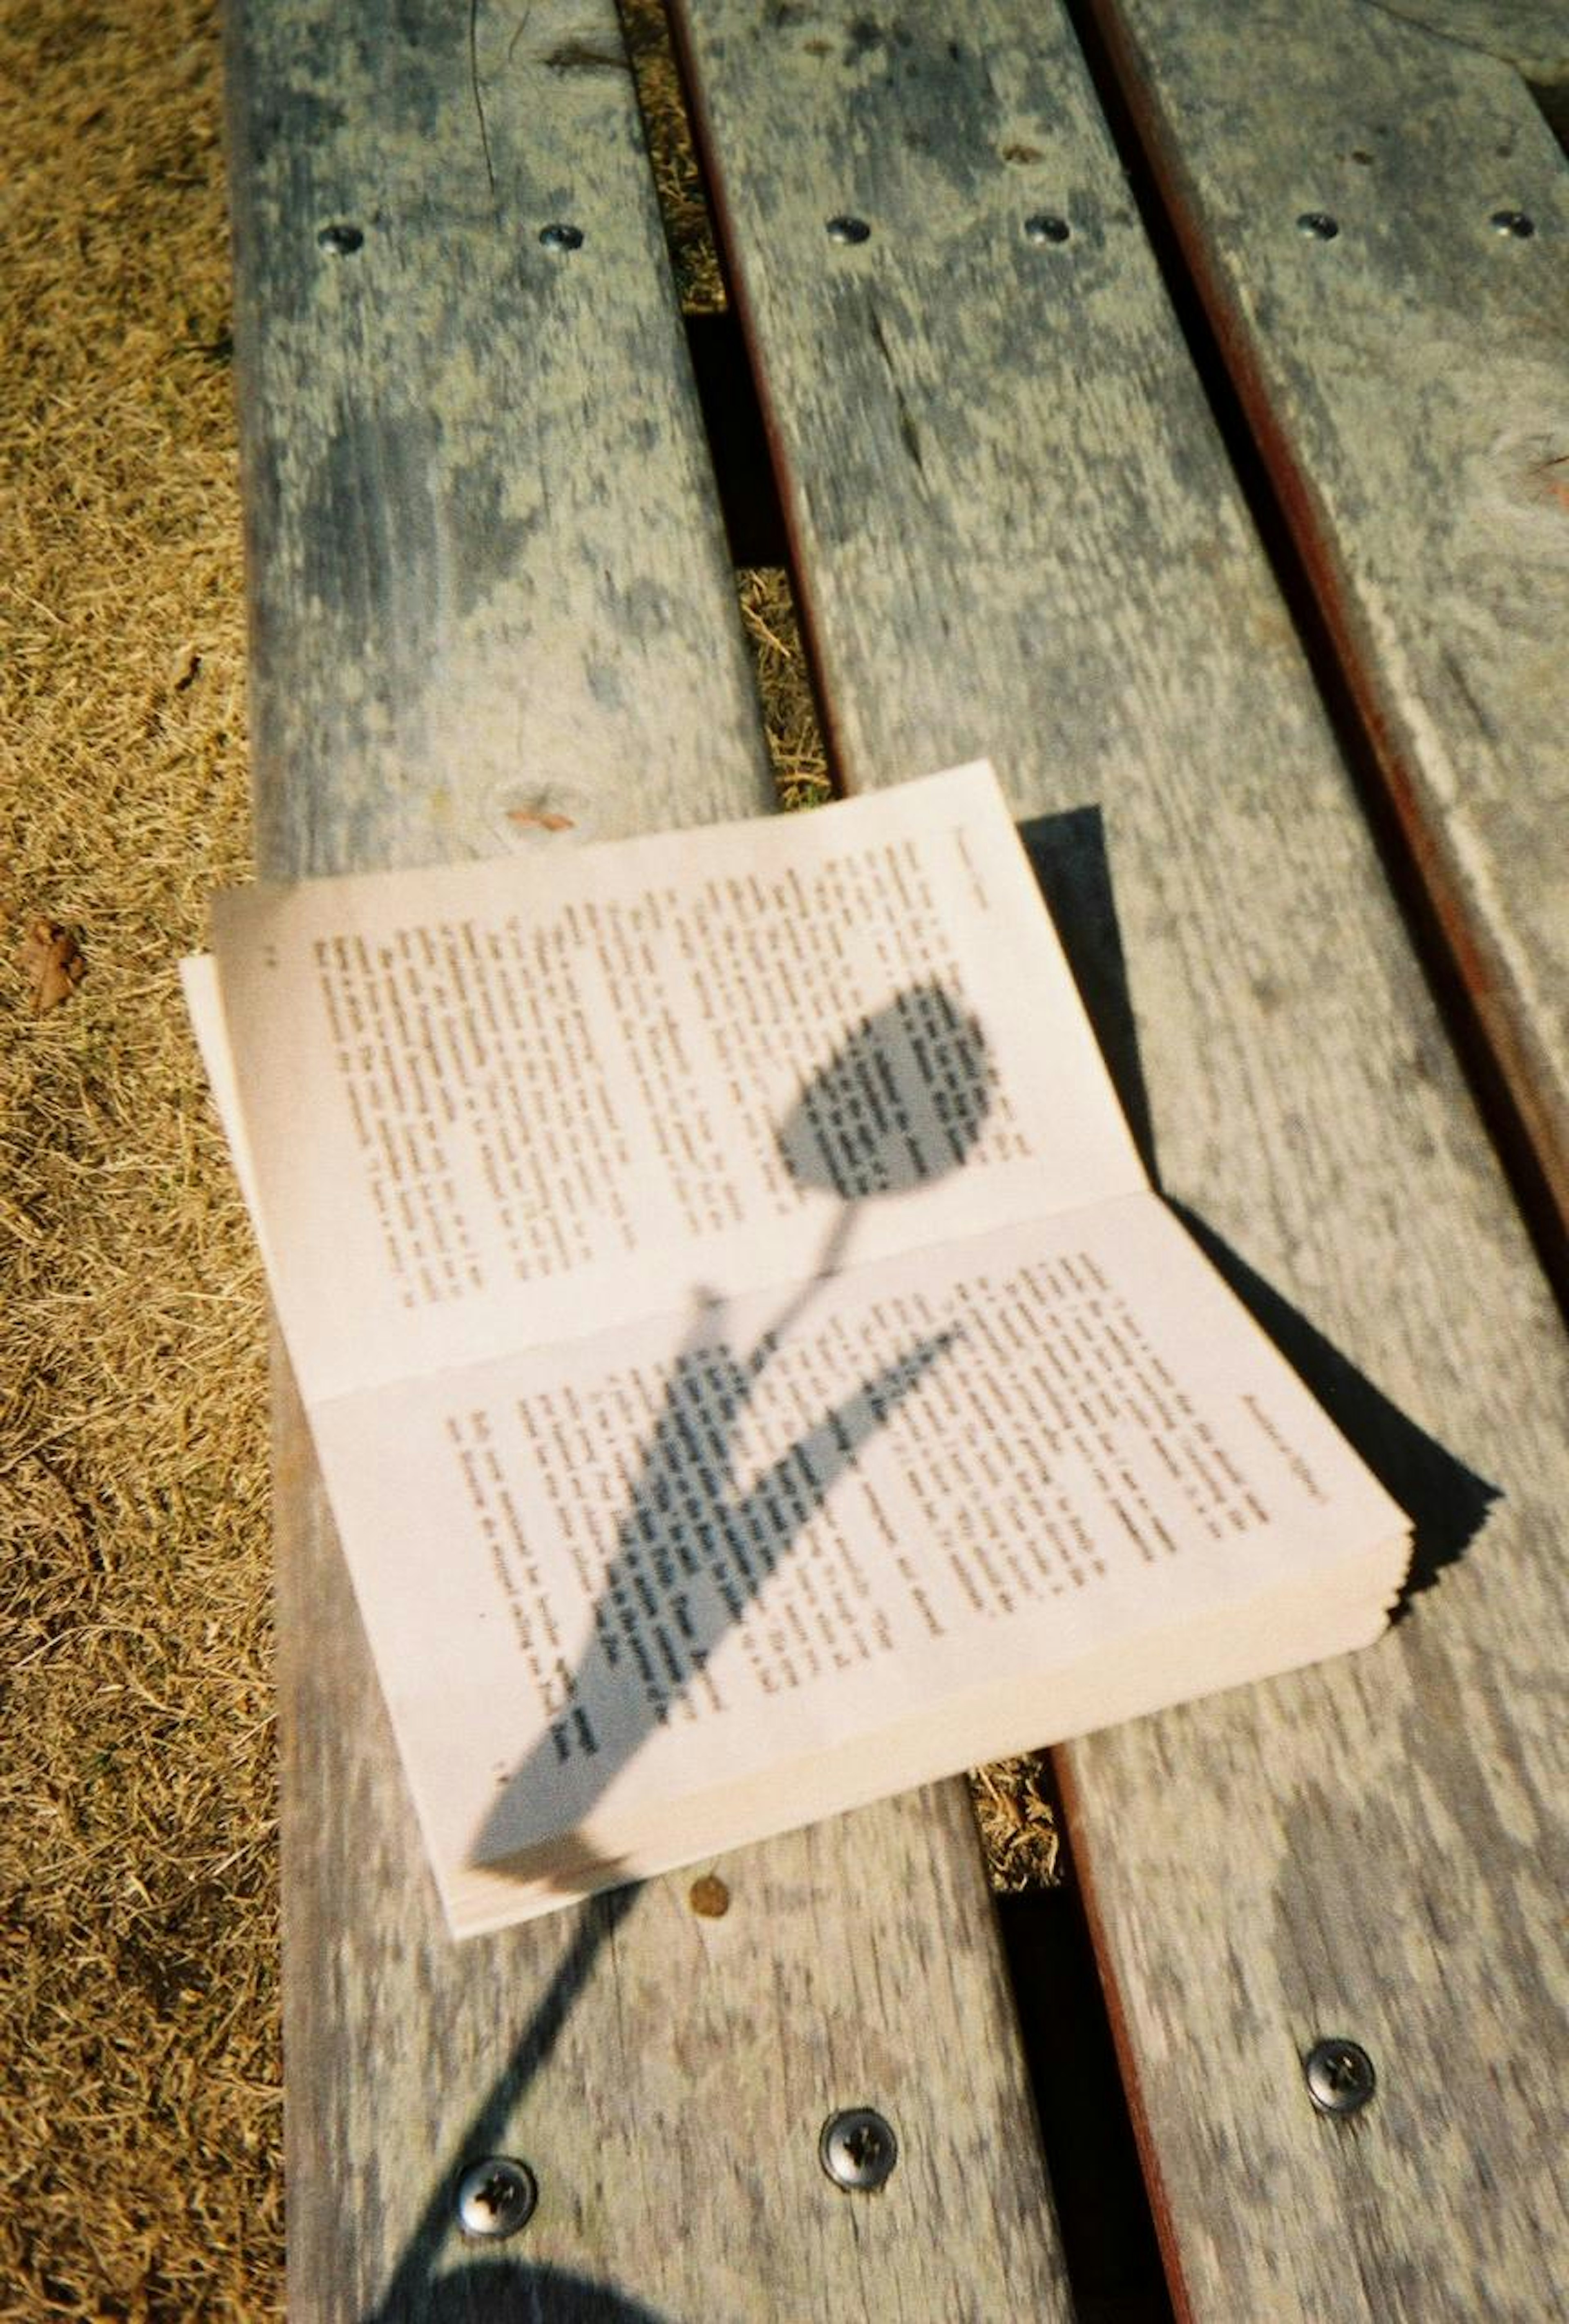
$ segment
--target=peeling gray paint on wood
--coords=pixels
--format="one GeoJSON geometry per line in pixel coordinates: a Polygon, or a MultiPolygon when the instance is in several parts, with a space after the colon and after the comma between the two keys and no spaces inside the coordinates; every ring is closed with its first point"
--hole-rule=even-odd
{"type": "MultiPolygon", "coordinates": [[[[1569,820],[1569,165],[1518,73],[1467,42],[1482,29],[1465,11],[1389,10],[1343,0],[1222,5],[1195,14],[1161,0],[1130,0],[1102,11],[1165,176],[1188,250],[1321,592],[1412,844],[1546,1176],[1569,1217],[1569,853],[1546,840],[1569,820]],[[1294,222],[1307,210],[1335,218],[1333,241],[1305,240],[1294,222]],[[1530,233],[1500,232],[1498,217],[1528,219],[1530,233]]],[[[1569,17],[1558,10],[1559,55],[1569,58],[1569,17]]]]}
{"type": "MultiPolygon", "coordinates": [[[[476,18],[494,198],[472,101],[462,7],[233,0],[229,54],[238,342],[254,636],[252,700],[261,859],[274,877],[573,842],[515,816],[568,816],[577,834],[608,834],[752,812],[772,800],[755,701],[614,16],[595,0],[476,18]],[[583,226],[580,252],[548,252],[538,229],[562,218],[583,226]],[[362,235],[353,250],[318,242],[335,225],[362,235]]],[[[713,2318],[1066,2319],[1070,2311],[976,1838],[963,1785],[952,1784],[740,1854],[723,1867],[734,1901],[721,1922],[691,1912],[684,1877],[646,1885],[631,1913],[607,1904],[455,1948],[445,1934],[299,1408],[280,1360],[276,1443],[291,2316],[302,2324],[549,2316],[551,2324],[706,2324],[713,2318]],[[540,2209],[523,2236],[490,2255],[457,2236],[451,2202],[461,2167],[493,2151],[519,2153],[539,2174],[540,2209]],[[826,2181],[816,2142],[832,2108],[870,2100],[896,2124],[902,2159],[887,2189],[860,2203],[826,2181]]]]}
{"type": "Polygon", "coordinates": [[[1141,1083],[1163,1185],[1224,1242],[1233,1275],[1420,1525],[1421,1589],[1391,1636],[1361,1656],[1118,1729],[1064,1754],[1079,1851],[1184,2312],[1214,2321],[1537,2319],[1569,2264],[1561,2134],[1568,1757],[1563,1713],[1569,1387],[1563,1333],[1389,899],[1359,807],[1209,420],[1073,43],[1057,12],[989,0],[920,13],[684,0],[681,10],[746,324],[758,360],[831,720],[850,779],[863,787],[990,751],[1022,816],[1073,809],[1103,832],[1141,1083]],[[1326,2033],[1364,2041],[1381,2078],[1373,2106],[1349,2126],[1318,2116],[1306,2094],[1300,2055],[1326,2033]],[[1029,244],[1022,222],[1038,211],[1069,220],[1067,242],[1029,244]],[[872,228],[858,246],[832,244],[824,222],[848,211],[872,228]]]}

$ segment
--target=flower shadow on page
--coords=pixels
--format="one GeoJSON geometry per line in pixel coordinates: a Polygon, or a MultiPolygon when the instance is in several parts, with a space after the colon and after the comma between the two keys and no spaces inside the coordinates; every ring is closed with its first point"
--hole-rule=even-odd
{"type": "Polygon", "coordinates": [[[714,1700],[706,1665],[727,1634],[742,1622],[860,1452],[953,1344],[951,1330],[919,1340],[843,1395],[748,1483],[735,1477],[736,1436],[781,1344],[798,1329],[844,1262],[863,1203],[913,1193],[966,1165],[989,1114],[996,1073],[982,1026],[936,981],[906,988],[886,1009],[863,1020],[806,1084],[776,1138],[785,1167],[804,1194],[830,1194],[838,1202],[814,1275],[750,1350],[731,1345],[725,1302],[704,1294],[669,1371],[592,1615],[592,1628],[548,1730],[503,1784],[475,1840],[474,1858],[504,1877],[513,1857],[521,1877],[532,1879],[524,1852],[550,1798],[568,1798],[573,1838],[550,1876],[562,1895],[584,1895],[630,1877],[625,1867],[601,1854],[581,1829],[605,1792],[688,1696],[714,1700]]]}

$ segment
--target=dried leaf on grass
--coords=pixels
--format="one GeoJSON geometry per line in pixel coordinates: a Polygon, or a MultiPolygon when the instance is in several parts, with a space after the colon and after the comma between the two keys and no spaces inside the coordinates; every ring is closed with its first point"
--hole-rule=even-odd
{"type": "Polygon", "coordinates": [[[32,920],[18,952],[18,962],[27,983],[32,1015],[42,1016],[69,999],[87,973],[87,963],[74,934],[66,927],[42,916],[32,920]]]}

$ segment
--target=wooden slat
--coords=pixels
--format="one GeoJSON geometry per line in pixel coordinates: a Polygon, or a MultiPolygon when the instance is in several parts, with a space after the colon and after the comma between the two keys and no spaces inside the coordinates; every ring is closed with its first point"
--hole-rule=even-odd
{"type": "Polygon", "coordinates": [[[830,719],[856,785],[990,751],[1025,816],[1075,808],[1076,856],[1042,843],[1066,931],[1165,1183],[1257,1277],[1230,1263],[1278,1336],[1419,1522],[1418,1593],[1392,1635],[1363,1655],[1094,1738],[1063,1755],[1078,1849],[1181,2312],[1220,2320],[1537,2318],[1568,2260],[1561,2159],[1566,1740],[1563,1712],[1569,1384],[1562,1332],[1390,903],[1352,791],[1207,415],[1070,36],[1054,11],[998,0],[884,17],[815,0],[784,8],[683,0],[706,145],[776,445],[830,719]],[[1361,2038],[1380,2072],[1379,2095],[1352,2128],[1315,2114],[1299,2059],[1318,2034],[1361,2038]],[[1141,1086],[1119,1012],[1118,953],[1125,963],[1141,1086]],[[1094,890],[1096,816],[1103,832],[1114,916],[1094,890]],[[1025,219],[1066,219],[1068,240],[1029,239],[1025,219]],[[860,244],[825,232],[836,213],[870,224],[860,244]]]}
{"type": "MultiPolygon", "coordinates": [[[[1182,238],[1321,598],[1403,823],[1550,1185],[1569,1219],[1569,869],[1563,849],[1543,842],[1569,815],[1569,167],[1523,79],[1475,45],[1482,12],[1417,0],[1396,12],[1336,0],[1185,8],[1176,0],[1106,0],[1099,13],[1182,238]],[[1334,220],[1334,239],[1315,240],[1296,223],[1309,214],[1334,220]],[[1498,217],[1528,220],[1530,233],[1500,231],[1498,217]]],[[[1547,16],[1515,24],[1500,11],[1489,32],[1547,71],[1569,74],[1569,12],[1556,10],[1555,60],[1547,16]]]]}
{"type": "MultiPolygon", "coordinates": [[[[252,715],[263,866],[275,875],[572,841],[515,813],[605,833],[750,810],[769,797],[764,755],[619,36],[608,5],[476,14],[483,140],[462,7],[315,0],[235,0],[229,51],[239,347],[254,627],[252,715]],[[549,251],[537,237],[553,221],[581,228],[579,249],[549,251]]],[[[297,1405],[282,1379],[276,1432],[291,2318],[658,2318],[679,2324],[718,2317],[1066,2318],[1066,2293],[973,1825],[957,1784],[736,1857],[726,1917],[698,1919],[680,1879],[459,1949],[445,1937],[297,1405]],[[540,2181],[536,2219],[494,2259],[460,2246],[450,2223],[457,2168],[498,2149],[527,2158],[540,2181]],[[818,2167],[817,2132],[835,2105],[877,2103],[901,2135],[900,2165],[876,2199],[846,2198],[818,2167]]]]}

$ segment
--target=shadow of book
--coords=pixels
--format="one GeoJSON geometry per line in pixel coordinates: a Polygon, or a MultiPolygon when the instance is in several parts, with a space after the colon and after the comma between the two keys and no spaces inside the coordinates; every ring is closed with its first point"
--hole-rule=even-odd
{"type": "Polygon", "coordinates": [[[1018,826],[1020,839],[1056,928],[1139,1156],[1152,1183],[1158,1183],[1151,1112],[1140,1056],[1137,1029],[1107,855],[1103,813],[1091,806],[1026,820],[1018,826]]]}
{"type": "Polygon", "coordinates": [[[1187,1206],[1172,1201],[1170,1206],[1223,1278],[1294,1369],[1363,1462],[1403,1509],[1412,1525],[1412,1554],[1404,1591],[1392,1619],[1407,1618],[1417,1595],[1435,1585],[1443,1567],[1459,1559],[1480,1530],[1491,1504],[1501,1497],[1501,1489],[1481,1479],[1407,1416],[1187,1206]]]}

